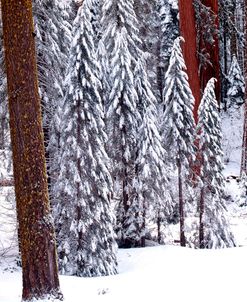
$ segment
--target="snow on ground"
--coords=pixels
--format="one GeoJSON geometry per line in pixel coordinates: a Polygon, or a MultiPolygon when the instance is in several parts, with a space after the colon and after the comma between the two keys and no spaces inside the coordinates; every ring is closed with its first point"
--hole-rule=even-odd
{"type": "MultiPolygon", "coordinates": [[[[159,246],[146,248],[123,250],[119,250],[119,274],[114,276],[93,278],[85,278],[60,276],[62,290],[65,298],[65,302],[77,302],[81,301],[100,302],[106,302],[127,301],[131,302],[148,301],[165,302],[163,301],[176,302],[180,301],[189,302],[247,302],[246,282],[247,260],[246,262],[247,247],[221,250],[196,250],[172,246],[159,246]]],[[[0,272],[0,302],[16,302],[21,300],[21,272],[12,272],[8,271],[0,272]]]]}

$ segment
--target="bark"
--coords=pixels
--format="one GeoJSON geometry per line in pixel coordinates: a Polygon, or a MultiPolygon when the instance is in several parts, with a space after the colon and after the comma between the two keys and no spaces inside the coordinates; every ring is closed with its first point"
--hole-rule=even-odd
{"type": "Polygon", "coordinates": [[[183,190],[182,179],[182,174],[181,163],[180,159],[177,159],[178,175],[178,181],[179,199],[179,203],[180,229],[180,245],[182,246],[186,246],[186,241],[184,227],[185,229],[185,225],[184,208],[183,190]]]}
{"type": "Polygon", "coordinates": [[[189,78],[189,82],[193,95],[195,99],[194,113],[194,117],[197,124],[198,118],[198,113],[197,113],[200,102],[201,96],[200,88],[199,69],[199,64],[197,56],[196,33],[195,18],[195,14],[193,4],[193,0],[189,0],[185,1],[183,0],[179,0],[180,29],[181,35],[185,40],[182,46],[183,52],[184,57],[187,68],[187,73],[189,78]]]}
{"type": "MultiPolygon", "coordinates": [[[[214,44],[212,45],[208,43],[202,39],[200,39],[199,48],[199,53],[201,49],[205,49],[206,51],[209,55],[211,64],[207,64],[206,67],[201,69],[200,76],[201,88],[203,92],[208,82],[212,77],[213,77],[217,79],[217,81],[215,85],[215,90],[216,98],[219,103],[220,99],[220,71],[219,50],[219,41],[218,36],[216,33],[213,38],[214,38],[214,44]]],[[[215,20],[215,26],[218,31],[219,29],[218,8],[218,1],[214,0],[203,0],[202,3],[206,6],[211,8],[212,12],[213,15],[217,16],[215,20]]]]}
{"type": "Polygon", "coordinates": [[[59,283],[57,269],[54,228],[50,214],[45,161],[45,156],[40,104],[38,92],[37,71],[35,53],[34,33],[32,15],[32,0],[1,0],[2,10],[5,60],[7,75],[11,139],[13,154],[14,178],[17,207],[17,215],[19,227],[23,280],[23,292],[22,296],[24,301],[34,298],[39,299],[50,295],[61,300],[62,296],[59,289],[59,283]]]}
{"type": "Polygon", "coordinates": [[[201,188],[200,204],[199,207],[199,247],[201,248],[205,248],[204,239],[204,224],[203,220],[204,214],[205,205],[204,198],[204,188],[201,188]]]}
{"type": "MultiPolygon", "coordinates": [[[[244,63],[244,68],[245,88],[245,104],[244,123],[243,136],[242,149],[242,153],[241,168],[240,173],[241,175],[245,174],[246,176],[247,172],[247,88],[246,90],[247,84],[247,60],[247,50],[246,43],[247,33],[246,29],[247,25],[247,22],[245,22],[245,45],[244,54],[245,58],[244,63]]],[[[247,0],[245,0],[245,21],[247,21],[247,0]]]]}

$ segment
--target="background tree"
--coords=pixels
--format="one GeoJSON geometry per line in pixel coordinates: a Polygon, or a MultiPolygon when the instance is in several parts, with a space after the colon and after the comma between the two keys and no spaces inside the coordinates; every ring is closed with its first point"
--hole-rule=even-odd
{"type": "Polygon", "coordinates": [[[160,18],[159,37],[159,50],[158,73],[158,86],[160,87],[160,91],[161,99],[163,99],[164,80],[166,71],[168,70],[169,62],[174,41],[179,35],[179,29],[178,6],[178,2],[176,1],[163,0],[159,0],[159,14],[160,18]]]}
{"type": "Polygon", "coordinates": [[[164,144],[168,153],[168,157],[171,161],[172,165],[178,169],[178,181],[179,203],[180,227],[180,242],[181,246],[185,246],[186,242],[184,224],[185,226],[184,202],[185,192],[189,184],[191,160],[193,160],[195,155],[194,139],[195,125],[193,114],[194,99],[188,81],[188,77],[185,71],[186,69],[185,62],[182,54],[182,50],[180,44],[181,38],[179,37],[175,40],[171,55],[170,62],[165,78],[165,82],[163,106],[165,107],[163,118],[163,130],[164,144]]]}
{"type": "Polygon", "coordinates": [[[236,56],[234,55],[232,59],[232,61],[228,76],[228,80],[229,84],[227,94],[227,107],[238,106],[242,105],[244,102],[245,87],[245,83],[243,75],[237,60],[236,56]]]}
{"type": "Polygon", "coordinates": [[[135,170],[135,164],[138,128],[141,117],[137,107],[138,96],[135,88],[134,79],[134,71],[138,58],[142,53],[140,47],[141,42],[138,36],[138,25],[133,6],[133,0],[124,1],[106,0],[103,6],[103,17],[102,21],[103,29],[103,35],[102,40],[105,45],[110,75],[109,82],[109,94],[107,97],[108,102],[106,105],[107,114],[106,115],[107,130],[109,135],[108,153],[112,161],[112,174],[115,181],[122,188],[119,191],[119,203],[117,209],[117,228],[119,245],[123,247],[138,246],[138,242],[133,235],[133,231],[130,236],[129,229],[131,225],[129,220],[138,215],[137,209],[130,201],[133,194],[133,182],[135,170]]]}
{"type": "Polygon", "coordinates": [[[195,13],[193,5],[193,0],[183,1],[184,0],[179,0],[179,15],[180,31],[180,35],[186,40],[182,47],[183,51],[184,60],[187,67],[188,80],[191,88],[192,93],[195,99],[194,114],[195,120],[197,123],[197,113],[200,102],[201,96],[200,85],[200,81],[198,73],[199,69],[199,64],[197,55],[196,32],[196,28],[195,13]]]}
{"type": "MultiPolygon", "coordinates": [[[[246,90],[247,84],[247,66],[246,62],[247,56],[247,50],[246,45],[247,31],[245,30],[245,51],[244,55],[245,59],[244,68],[245,88],[244,105],[244,119],[243,134],[242,153],[241,165],[241,169],[240,171],[241,175],[247,175],[247,88],[246,90]]],[[[245,0],[244,6],[245,10],[245,21],[246,21],[247,11],[247,1],[245,0]]],[[[246,30],[246,22],[245,23],[245,28],[246,30]]]]}
{"type": "Polygon", "coordinates": [[[199,63],[199,73],[200,77],[201,91],[203,91],[206,86],[209,79],[213,77],[217,79],[216,88],[216,96],[218,101],[220,101],[220,75],[219,52],[219,47],[218,34],[219,30],[218,11],[218,1],[214,0],[196,0],[194,4],[196,16],[197,47],[199,63]]]}
{"type": "Polygon", "coordinates": [[[97,64],[92,23],[92,0],[84,0],[78,11],[73,27],[73,38],[66,84],[67,91],[64,102],[61,118],[61,142],[59,167],[60,173],[55,186],[55,196],[58,201],[55,210],[55,216],[58,238],[58,247],[60,266],[62,273],[87,277],[107,275],[116,273],[115,235],[113,231],[114,218],[112,214],[110,202],[111,188],[111,176],[108,170],[108,157],[105,150],[106,136],[104,129],[104,118],[101,96],[101,85],[99,79],[99,69],[97,64]]]}
{"type": "Polygon", "coordinates": [[[71,39],[71,24],[74,17],[72,3],[63,1],[53,0],[34,0],[33,5],[35,29],[35,36],[37,43],[37,58],[38,66],[39,90],[42,106],[43,126],[45,142],[46,158],[48,169],[49,192],[51,197],[54,195],[53,186],[58,174],[57,160],[60,136],[60,127],[58,114],[61,110],[64,97],[64,82],[68,59],[68,55],[71,39]]]}
{"type": "Polygon", "coordinates": [[[20,245],[23,277],[23,300],[42,299],[51,297],[61,300],[61,296],[57,271],[55,238],[52,220],[50,214],[48,194],[44,147],[41,119],[41,112],[38,89],[35,49],[33,33],[32,1],[1,0],[6,68],[7,74],[11,138],[13,155],[15,186],[20,245]]]}
{"type": "Polygon", "coordinates": [[[233,236],[228,227],[226,209],[223,198],[224,188],[224,177],[222,173],[223,169],[222,156],[220,120],[218,110],[218,106],[214,90],[215,88],[215,79],[212,78],[208,83],[205,89],[198,113],[199,117],[197,131],[198,135],[200,155],[199,157],[201,170],[200,177],[201,181],[200,198],[200,203],[199,207],[200,211],[199,234],[199,248],[210,248],[231,247],[235,246],[234,240],[233,236]]]}

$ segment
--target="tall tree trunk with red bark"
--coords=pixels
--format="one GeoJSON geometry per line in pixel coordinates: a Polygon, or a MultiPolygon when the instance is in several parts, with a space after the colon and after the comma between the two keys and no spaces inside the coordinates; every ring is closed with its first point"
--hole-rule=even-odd
{"type": "Polygon", "coordinates": [[[57,270],[55,237],[53,224],[50,214],[44,146],[42,127],[40,103],[38,92],[37,72],[35,52],[34,33],[32,14],[32,0],[1,0],[6,69],[7,73],[10,122],[12,148],[13,152],[14,175],[18,222],[19,226],[20,245],[23,275],[23,301],[46,298],[51,296],[55,299],[61,300],[62,296],[59,289],[59,283],[57,270]]]}
{"type": "Polygon", "coordinates": [[[199,64],[197,56],[196,31],[195,13],[193,5],[193,0],[189,0],[185,1],[183,0],[179,0],[180,29],[181,35],[185,40],[182,46],[183,54],[187,68],[187,73],[189,78],[189,82],[193,95],[195,99],[194,114],[195,121],[197,122],[198,118],[198,113],[197,113],[200,102],[201,96],[200,86],[199,71],[199,64]]]}

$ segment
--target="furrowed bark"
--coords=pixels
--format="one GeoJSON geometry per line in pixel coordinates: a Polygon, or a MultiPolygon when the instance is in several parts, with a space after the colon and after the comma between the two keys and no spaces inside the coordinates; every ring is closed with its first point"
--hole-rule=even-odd
{"type": "Polygon", "coordinates": [[[42,298],[52,295],[55,298],[62,299],[59,287],[57,268],[54,228],[50,213],[47,183],[43,134],[42,129],[40,102],[38,92],[37,72],[35,52],[34,33],[32,14],[32,0],[1,0],[2,11],[5,60],[7,75],[11,138],[13,154],[14,178],[17,207],[17,216],[19,225],[20,245],[23,275],[23,301],[42,298]]]}

